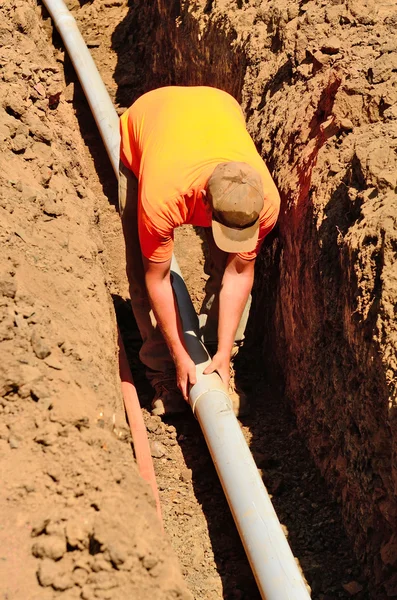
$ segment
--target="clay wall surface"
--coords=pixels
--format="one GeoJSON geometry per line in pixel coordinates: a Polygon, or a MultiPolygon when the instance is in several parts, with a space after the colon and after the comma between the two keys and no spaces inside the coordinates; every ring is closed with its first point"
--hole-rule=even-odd
{"type": "MultiPolygon", "coordinates": [[[[34,0],[15,2],[5,0],[0,7],[0,444],[0,596],[10,600],[67,598],[117,598],[190,599],[176,559],[160,529],[149,487],[139,476],[132,453],[130,434],[124,417],[118,374],[116,335],[117,331],[112,302],[105,285],[104,246],[98,228],[105,199],[88,151],[82,140],[64,74],[62,61],[53,47],[50,30],[42,28],[41,11],[34,0]]],[[[112,206],[105,217],[109,220],[118,218],[112,206]]]]}
{"type": "Polygon", "coordinates": [[[374,598],[397,596],[397,510],[396,311],[397,283],[397,203],[397,8],[394,2],[375,2],[371,0],[295,1],[200,0],[179,2],[135,2],[124,20],[116,29],[113,39],[119,58],[115,74],[118,101],[127,107],[132,97],[163,84],[208,84],[228,90],[242,103],[250,131],[279,188],[283,204],[277,228],[265,244],[258,263],[253,319],[269,377],[281,379],[296,413],[298,424],[333,493],[341,504],[346,527],[355,543],[356,552],[374,574],[374,598]]]}

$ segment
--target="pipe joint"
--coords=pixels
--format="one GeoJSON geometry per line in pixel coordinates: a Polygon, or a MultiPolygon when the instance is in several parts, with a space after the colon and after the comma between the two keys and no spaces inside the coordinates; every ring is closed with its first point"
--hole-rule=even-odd
{"type": "Polygon", "coordinates": [[[190,405],[195,416],[199,401],[206,397],[210,397],[210,401],[214,404],[216,403],[217,413],[232,411],[232,404],[226,390],[222,389],[223,385],[218,374],[216,372],[208,375],[201,375],[198,381],[191,389],[189,395],[189,399],[190,405]]]}

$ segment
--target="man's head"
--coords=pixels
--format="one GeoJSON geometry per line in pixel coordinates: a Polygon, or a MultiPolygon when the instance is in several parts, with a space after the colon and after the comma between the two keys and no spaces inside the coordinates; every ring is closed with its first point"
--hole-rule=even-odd
{"type": "Polygon", "coordinates": [[[263,186],[261,176],[254,168],[243,162],[230,162],[217,165],[207,183],[206,192],[212,211],[212,231],[215,242],[220,249],[230,253],[249,252],[254,250],[257,243],[259,231],[259,218],[264,202],[263,186]]]}

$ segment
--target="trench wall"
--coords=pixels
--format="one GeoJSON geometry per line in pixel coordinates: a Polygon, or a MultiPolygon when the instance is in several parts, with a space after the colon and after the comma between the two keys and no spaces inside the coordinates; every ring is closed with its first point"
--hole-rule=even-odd
{"type": "MultiPolygon", "coordinates": [[[[106,284],[107,259],[98,227],[100,219],[120,225],[115,210],[108,206],[89,153],[83,142],[70,91],[64,76],[64,53],[53,48],[51,22],[44,27],[36,0],[4,0],[0,6],[0,449],[0,596],[12,600],[25,598],[45,600],[55,598],[139,598],[191,600],[176,558],[160,529],[150,488],[140,477],[132,454],[131,441],[123,410],[117,360],[117,329],[112,302],[106,284]]],[[[85,122],[97,136],[94,120],[86,113],[85,122]]]]}
{"type": "Polygon", "coordinates": [[[163,84],[207,84],[225,89],[241,102],[246,114],[248,127],[282,194],[282,208],[278,226],[265,245],[258,260],[252,334],[261,347],[270,378],[278,376],[296,413],[298,425],[343,512],[346,527],[355,544],[356,552],[373,574],[374,598],[397,596],[396,492],[397,488],[396,350],[397,340],[395,309],[397,290],[396,254],[397,116],[397,8],[392,3],[355,0],[324,2],[216,0],[136,2],[112,38],[119,57],[115,77],[118,84],[118,101],[126,107],[135,96],[163,84]]]}

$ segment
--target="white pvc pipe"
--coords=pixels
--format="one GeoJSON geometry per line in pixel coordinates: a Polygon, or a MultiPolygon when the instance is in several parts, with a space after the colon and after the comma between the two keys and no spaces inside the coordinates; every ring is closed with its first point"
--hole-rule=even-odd
{"type": "Polygon", "coordinates": [[[118,177],[119,167],[119,149],[120,145],[119,118],[91,55],[78,28],[76,21],[62,0],[43,0],[45,5],[61,35],[87,99],[116,175],[118,177]]]}
{"type": "Polygon", "coordinates": [[[196,364],[198,382],[190,390],[189,401],[193,411],[199,422],[205,438],[231,511],[262,597],[266,600],[307,600],[310,596],[291,550],[289,546],[267,492],[233,411],[230,399],[218,374],[202,375],[203,371],[210,361],[207,351],[198,336],[198,319],[186,288],[176,260],[173,259],[172,266],[173,285],[177,299],[187,350],[196,364]]]}
{"type": "MultiPolygon", "coordinates": [[[[198,319],[174,256],[171,268],[174,289],[179,307],[187,350],[196,364],[197,382],[190,390],[189,401],[202,429],[262,597],[265,600],[306,600],[310,597],[293,555],[283,532],[266,490],[232,409],[231,402],[218,374],[203,375],[203,371],[210,361],[207,351],[198,336],[198,319]]],[[[115,172],[118,177],[119,153],[119,126],[117,114],[90,54],[79,32],[75,21],[62,0],[43,0],[55,23],[64,41],[86,95],[115,172]]]]}

